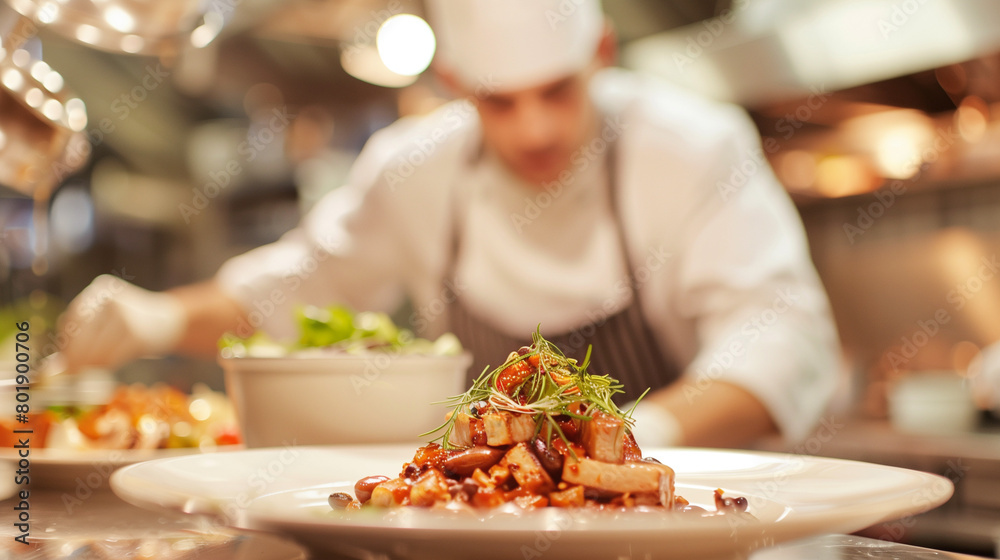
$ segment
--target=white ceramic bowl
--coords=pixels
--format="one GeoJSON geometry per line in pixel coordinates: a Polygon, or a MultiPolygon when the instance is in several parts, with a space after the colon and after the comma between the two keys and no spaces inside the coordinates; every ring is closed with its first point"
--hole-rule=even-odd
{"type": "Polygon", "coordinates": [[[968,381],[955,373],[946,371],[923,371],[908,374],[895,382],[891,388],[888,396],[889,416],[894,427],[902,432],[943,434],[972,431],[977,425],[978,412],[973,401],[968,381]]]}
{"type": "Polygon", "coordinates": [[[466,372],[472,361],[471,353],[466,352],[456,356],[372,353],[364,356],[325,354],[313,354],[275,358],[220,358],[219,362],[224,371],[226,390],[234,402],[245,443],[248,447],[331,444],[415,442],[421,434],[443,424],[448,408],[441,404],[433,404],[466,391],[466,372]]]}

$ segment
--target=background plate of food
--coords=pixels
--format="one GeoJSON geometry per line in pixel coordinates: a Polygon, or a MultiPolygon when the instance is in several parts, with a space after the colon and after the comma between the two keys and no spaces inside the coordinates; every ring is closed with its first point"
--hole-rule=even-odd
{"type": "Polygon", "coordinates": [[[241,449],[240,438],[232,405],[223,394],[197,384],[189,395],[166,385],[123,385],[108,379],[83,376],[83,380],[61,375],[49,379],[67,378],[65,387],[57,383],[31,387],[30,411],[26,418],[14,416],[0,417],[0,459],[19,461],[27,438],[30,466],[29,479],[32,487],[77,491],[83,493],[106,488],[111,472],[118,467],[136,462],[222,449],[241,449]],[[28,434],[17,430],[31,430],[28,434]]]}

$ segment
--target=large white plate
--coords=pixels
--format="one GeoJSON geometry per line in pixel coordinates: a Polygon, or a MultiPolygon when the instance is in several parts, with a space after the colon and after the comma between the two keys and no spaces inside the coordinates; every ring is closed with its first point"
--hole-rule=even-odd
{"type": "MultiPolygon", "coordinates": [[[[123,466],[145,461],[184,456],[204,452],[197,448],[102,450],[78,450],[47,448],[31,448],[29,454],[29,476],[32,488],[40,489],[70,490],[85,493],[90,491],[107,490],[109,477],[114,470],[123,466]]],[[[16,464],[20,458],[18,450],[10,448],[0,448],[0,461],[6,460],[16,464]]],[[[224,450],[243,449],[242,444],[217,448],[224,450]]]]}
{"type": "Polygon", "coordinates": [[[326,499],[332,491],[349,491],[357,479],[372,474],[395,475],[414,452],[414,445],[264,449],[157,460],[124,468],[112,475],[112,488],[122,499],[142,507],[213,515],[233,526],[267,530],[291,535],[318,551],[351,554],[362,550],[399,557],[422,558],[462,555],[478,558],[545,558],[549,560],[586,557],[651,559],[737,557],[761,547],[812,534],[855,531],[877,523],[922,512],[945,502],[954,490],[950,481],[937,475],[865,463],[804,456],[718,450],[660,449],[645,452],[676,469],[678,493],[695,503],[711,504],[711,492],[719,486],[732,496],[747,496],[756,522],[733,517],[704,518],[690,515],[645,513],[585,515],[575,511],[550,509],[519,516],[496,514],[484,519],[412,509],[389,513],[363,511],[351,516],[331,512],[326,499]]]}

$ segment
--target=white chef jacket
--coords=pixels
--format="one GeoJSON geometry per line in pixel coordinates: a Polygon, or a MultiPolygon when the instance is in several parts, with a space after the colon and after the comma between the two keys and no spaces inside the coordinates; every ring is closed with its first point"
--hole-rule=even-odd
{"type": "Polygon", "coordinates": [[[488,152],[483,155],[479,118],[469,101],[452,101],[427,117],[405,118],[375,134],[358,157],[346,184],[321,199],[300,225],[277,241],[227,261],[216,276],[220,286],[249,312],[249,324],[279,338],[294,337],[293,311],[297,305],[343,302],[357,309],[393,311],[408,295],[414,308],[413,323],[429,336],[448,330],[446,309],[455,297],[509,335],[526,337],[540,323],[544,332],[564,332],[629,305],[631,297],[613,220],[621,218],[646,320],[665,350],[695,383],[718,379],[741,386],[760,399],[788,440],[802,439],[815,424],[835,389],[840,349],[826,296],[811,261],[798,213],[765,162],[755,127],[740,108],[705,100],[649,78],[611,68],[593,78],[590,94],[605,117],[601,133],[616,140],[619,217],[609,210],[605,159],[596,140],[574,155],[572,179],[542,190],[524,185],[488,152]],[[453,258],[455,229],[463,236],[454,278],[444,278],[453,258]]]}

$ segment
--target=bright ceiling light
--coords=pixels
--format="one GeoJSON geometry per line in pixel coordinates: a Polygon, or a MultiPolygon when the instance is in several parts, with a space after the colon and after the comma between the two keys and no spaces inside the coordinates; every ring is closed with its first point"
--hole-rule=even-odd
{"type": "Polygon", "coordinates": [[[343,69],[350,75],[360,80],[383,87],[400,88],[410,85],[416,81],[416,76],[405,76],[391,70],[385,65],[374,45],[351,47],[342,51],[340,59],[343,69]]]}
{"type": "Polygon", "coordinates": [[[51,69],[49,65],[43,61],[36,61],[31,67],[30,72],[31,76],[38,81],[43,81],[46,76],[50,73],[51,69]]]}
{"type": "Polygon", "coordinates": [[[57,71],[52,71],[42,79],[42,83],[45,88],[54,93],[60,92],[64,85],[64,81],[61,75],[57,71]]]}
{"type": "Polygon", "coordinates": [[[24,98],[27,105],[33,108],[39,108],[45,100],[45,97],[41,90],[37,88],[30,88],[26,93],[24,98]]]}
{"type": "Polygon", "coordinates": [[[140,36],[133,34],[129,34],[122,37],[120,41],[120,47],[122,51],[132,54],[139,53],[145,45],[145,40],[140,36]]]}
{"type": "Polygon", "coordinates": [[[45,101],[41,109],[44,115],[51,120],[58,121],[63,117],[63,106],[57,99],[50,99],[45,101]]]}
{"type": "Polygon", "coordinates": [[[52,24],[59,18],[60,12],[59,6],[53,2],[45,2],[39,9],[36,16],[41,23],[46,24],[52,24]]]}
{"type": "Polygon", "coordinates": [[[77,27],[75,34],[76,38],[80,41],[89,44],[94,44],[100,39],[100,32],[96,27],[86,24],[82,24],[77,27]]]}
{"type": "Polygon", "coordinates": [[[112,6],[104,11],[104,19],[114,29],[122,33],[129,33],[133,31],[135,26],[135,21],[132,15],[125,10],[118,6],[112,6]]]}
{"type": "Polygon", "coordinates": [[[19,91],[24,84],[24,79],[22,75],[18,70],[12,68],[5,71],[2,77],[2,84],[12,91],[19,91]]]}
{"type": "Polygon", "coordinates": [[[430,27],[422,18],[409,14],[399,14],[386,20],[379,29],[376,36],[376,44],[379,55],[386,67],[399,74],[406,76],[413,76],[423,72],[429,65],[436,49],[436,40],[430,27]]]}
{"type": "Polygon", "coordinates": [[[81,131],[86,127],[87,121],[87,116],[84,102],[78,98],[74,98],[67,101],[65,105],[67,114],[68,123],[71,129],[75,131],[81,131]]]}
{"type": "Polygon", "coordinates": [[[212,11],[205,14],[203,23],[191,32],[190,41],[195,48],[204,48],[216,38],[222,29],[225,22],[222,16],[218,12],[212,11]]]}

